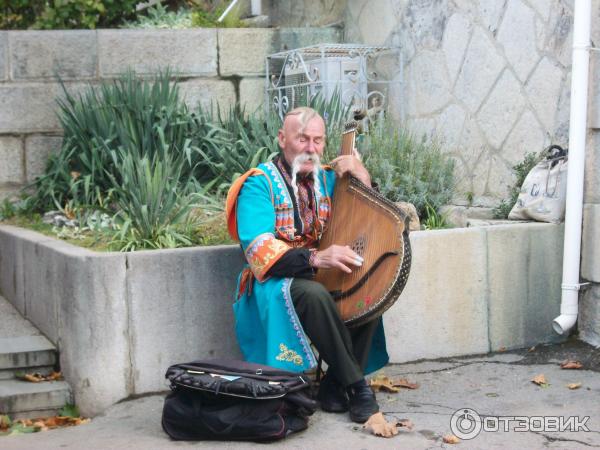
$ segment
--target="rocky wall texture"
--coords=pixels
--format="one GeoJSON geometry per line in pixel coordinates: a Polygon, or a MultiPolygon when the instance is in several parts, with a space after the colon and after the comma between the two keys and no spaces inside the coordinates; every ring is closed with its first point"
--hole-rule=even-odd
{"type": "Polygon", "coordinates": [[[242,29],[136,30],[6,31],[0,31],[0,198],[16,194],[21,187],[32,181],[43,172],[48,155],[59,150],[62,142],[56,102],[63,93],[57,78],[63,79],[67,89],[75,93],[102,80],[111,80],[130,69],[143,76],[168,67],[182,78],[180,88],[191,108],[201,104],[206,107],[218,101],[224,107],[238,103],[244,105],[248,111],[261,107],[264,99],[264,85],[265,57],[288,46],[296,47],[325,42],[339,42],[341,34],[336,28],[269,29],[242,29]]]}
{"type": "Polygon", "coordinates": [[[345,15],[345,41],[400,47],[404,63],[403,88],[391,99],[390,108],[398,116],[404,116],[407,123],[415,131],[440,138],[444,149],[456,159],[457,193],[453,203],[466,204],[471,197],[475,205],[492,206],[507,195],[507,186],[513,183],[512,166],[521,161],[527,152],[538,152],[551,143],[567,145],[568,137],[573,0],[349,0],[345,15]]]}

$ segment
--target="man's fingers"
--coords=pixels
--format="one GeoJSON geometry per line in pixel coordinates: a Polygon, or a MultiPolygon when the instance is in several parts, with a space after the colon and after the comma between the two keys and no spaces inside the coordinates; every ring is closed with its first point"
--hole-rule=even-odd
{"type": "Polygon", "coordinates": [[[343,271],[347,273],[352,273],[352,270],[348,267],[342,263],[340,262],[338,262],[337,265],[338,268],[343,271]]]}

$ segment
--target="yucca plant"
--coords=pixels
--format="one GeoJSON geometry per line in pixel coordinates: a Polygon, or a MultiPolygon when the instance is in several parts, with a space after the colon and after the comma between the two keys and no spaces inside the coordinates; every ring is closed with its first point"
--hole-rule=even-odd
{"type": "Polygon", "coordinates": [[[119,179],[112,174],[107,174],[115,192],[115,202],[118,207],[118,211],[114,218],[118,231],[114,234],[111,246],[122,251],[153,248],[170,248],[193,245],[193,229],[199,225],[198,220],[189,214],[193,208],[201,206],[218,209],[211,201],[210,197],[205,195],[206,187],[200,189],[190,173],[183,175],[191,157],[191,151],[187,140],[184,150],[178,154],[169,150],[168,145],[164,145],[163,150],[155,153],[152,157],[145,155],[137,155],[120,150],[112,151],[111,156],[115,164],[119,163],[121,167],[119,179]]]}
{"type": "MultiPolygon", "coordinates": [[[[44,174],[36,182],[36,199],[40,210],[64,205],[71,200],[78,205],[96,206],[101,204],[102,198],[107,196],[112,185],[108,175],[118,173],[120,163],[111,157],[111,152],[120,148],[119,154],[132,154],[152,158],[164,141],[169,142],[173,150],[182,149],[186,140],[196,131],[197,123],[194,116],[190,115],[185,104],[180,98],[177,84],[171,82],[171,75],[168,70],[149,80],[138,80],[132,72],[112,82],[105,82],[97,87],[89,87],[83,94],[73,95],[64,87],[64,99],[58,101],[60,121],[64,132],[62,151],[51,158],[44,174]]],[[[184,172],[190,172],[195,161],[190,161],[184,172]]]]}

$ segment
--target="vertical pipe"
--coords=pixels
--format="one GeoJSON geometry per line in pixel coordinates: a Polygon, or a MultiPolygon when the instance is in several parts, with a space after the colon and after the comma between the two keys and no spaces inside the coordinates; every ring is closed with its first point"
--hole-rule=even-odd
{"type": "Polygon", "coordinates": [[[591,0],[576,0],[574,13],[572,66],[571,97],[569,133],[569,167],[568,171],[563,262],[561,313],[552,323],[553,329],[559,334],[566,334],[574,325],[577,319],[578,307],[581,236],[583,201],[585,147],[587,128],[587,107],[590,37],[591,15],[591,0]]]}
{"type": "Polygon", "coordinates": [[[257,16],[262,15],[262,0],[251,0],[251,15],[253,16],[257,16]]]}

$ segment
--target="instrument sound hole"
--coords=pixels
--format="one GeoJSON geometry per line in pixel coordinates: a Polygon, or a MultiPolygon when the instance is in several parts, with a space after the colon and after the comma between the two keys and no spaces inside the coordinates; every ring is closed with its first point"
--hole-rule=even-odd
{"type": "Polygon", "coordinates": [[[355,252],[360,256],[364,256],[366,241],[365,236],[363,235],[361,236],[360,236],[350,245],[351,249],[355,252]]]}

